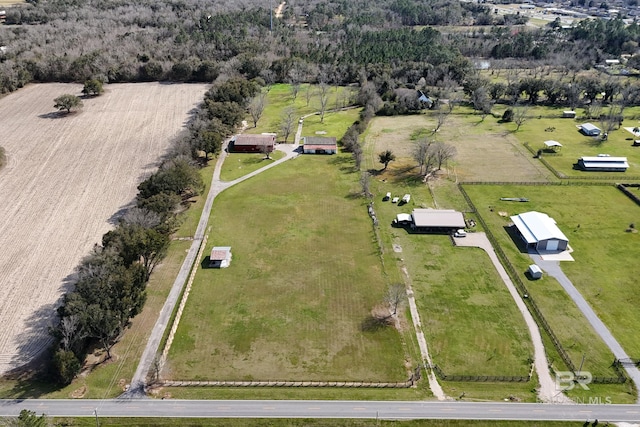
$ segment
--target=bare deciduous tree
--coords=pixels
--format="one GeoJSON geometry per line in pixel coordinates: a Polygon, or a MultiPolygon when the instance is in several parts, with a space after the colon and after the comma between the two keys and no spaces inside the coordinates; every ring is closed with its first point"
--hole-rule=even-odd
{"type": "Polygon", "coordinates": [[[432,132],[432,134],[433,134],[437,133],[444,124],[446,121],[449,115],[452,111],[452,108],[440,108],[437,113],[436,116],[436,125],[432,132]]]}
{"type": "Polygon", "coordinates": [[[264,144],[260,146],[260,152],[265,155],[265,159],[272,159],[270,158],[270,154],[273,150],[273,148],[272,146],[267,144],[264,144]]]}
{"type": "Polygon", "coordinates": [[[74,345],[73,344],[84,337],[80,336],[81,331],[79,330],[80,326],[79,316],[74,314],[69,316],[64,317],[61,321],[59,330],[61,335],[60,340],[61,345],[64,350],[68,351],[72,349],[74,345]]]}
{"type": "Polygon", "coordinates": [[[520,128],[528,118],[528,107],[520,106],[518,107],[514,107],[513,110],[513,120],[516,124],[516,130],[517,132],[520,128]]]}
{"type": "Polygon", "coordinates": [[[264,111],[266,104],[266,93],[260,93],[254,98],[249,105],[248,109],[253,121],[255,127],[257,127],[257,124],[264,111]]]}
{"type": "Polygon", "coordinates": [[[288,138],[292,132],[295,122],[296,112],[294,106],[290,106],[285,108],[283,112],[282,117],[280,124],[280,129],[282,133],[284,139],[284,143],[287,143],[288,138]]]}
{"type": "Polygon", "coordinates": [[[145,228],[152,228],[160,224],[162,220],[161,216],[158,213],[144,209],[135,207],[128,210],[122,217],[122,221],[127,224],[132,225],[137,225],[141,226],[145,228]]]}
{"type": "Polygon", "coordinates": [[[609,109],[608,113],[600,115],[600,122],[603,132],[601,138],[604,141],[608,140],[608,135],[614,130],[620,127],[623,119],[623,113],[622,115],[623,107],[619,104],[613,104],[609,109]]]}
{"type": "Polygon", "coordinates": [[[431,145],[430,149],[433,153],[433,157],[438,170],[440,170],[445,163],[454,158],[457,153],[456,147],[442,142],[437,142],[431,145]]]}
{"type": "Polygon", "coordinates": [[[396,316],[398,311],[407,300],[407,296],[406,289],[404,284],[395,284],[389,287],[385,295],[384,300],[389,306],[393,316],[396,316]]]}
{"type": "Polygon", "coordinates": [[[372,194],[370,190],[370,181],[371,175],[370,173],[365,171],[366,172],[362,172],[360,179],[360,182],[362,190],[362,195],[367,198],[373,197],[372,196],[372,194]]]}
{"type": "Polygon", "coordinates": [[[423,140],[418,141],[414,147],[412,154],[413,159],[417,162],[420,169],[420,174],[424,175],[428,172],[426,171],[427,159],[427,155],[429,151],[429,148],[433,142],[426,139],[421,139],[423,140]]]}
{"type": "Polygon", "coordinates": [[[363,152],[361,147],[359,143],[356,143],[352,148],[352,156],[354,160],[356,170],[360,170],[362,161],[363,159],[363,152]]]}
{"type": "Polygon", "coordinates": [[[313,88],[311,84],[308,84],[306,88],[305,95],[306,102],[306,106],[309,106],[313,93],[313,88]]]}
{"type": "Polygon", "coordinates": [[[330,86],[322,81],[319,86],[318,92],[320,107],[320,118],[321,118],[320,122],[324,124],[324,118],[326,111],[328,103],[329,97],[329,92],[330,86]]]}

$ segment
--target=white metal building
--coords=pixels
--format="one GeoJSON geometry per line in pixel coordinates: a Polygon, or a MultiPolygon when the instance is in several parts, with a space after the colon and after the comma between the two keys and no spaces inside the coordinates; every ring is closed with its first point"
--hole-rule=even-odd
{"type": "Polygon", "coordinates": [[[588,136],[596,136],[600,135],[601,131],[600,129],[591,123],[585,123],[581,125],[580,126],[580,131],[584,134],[588,136]]]}
{"type": "Polygon", "coordinates": [[[599,155],[601,156],[587,156],[581,157],[578,161],[578,166],[585,171],[602,171],[623,172],[628,169],[629,165],[626,157],[616,157],[599,155]]]}
{"type": "Polygon", "coordinates": [[[413,223],[414,228],[422,231],[435,232],[452,232],[456,230],[465,228],[466,226],[463,214],[454,210],[420,209],[414,209],[412,213],[413,223]]]}
{"type": "Polygon", "coordinates": [[[531,211],[510,217],[523,239],[527,243],[527,248],[542,251],[563,251],[567,249],[568,243],[568,239],[557,226],[555,220],[546,214],[534,211],[531,211]]]}

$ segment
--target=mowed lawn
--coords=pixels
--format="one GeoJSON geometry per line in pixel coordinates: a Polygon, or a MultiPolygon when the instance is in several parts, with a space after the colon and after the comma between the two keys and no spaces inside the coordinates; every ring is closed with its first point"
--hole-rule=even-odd
{"type": "Polygon", "coordinates": [[[402,252],[412,279],[412,283],[432,359],[447,375],[458,375],[527,376],[530,369],[533,350],[529,334],[523,319],[504,283],[500,278],[486,253],[478,248],[454,247],[448,236],[426,235],[404,235],[400,232],[399,239],[408,250],[402,252]]]}
{"type": "Polygon", "coordinates": [[[199,268],[189,299],[169,355],[168,376],[175,379],[274,380],[349,380],[402,381],[408,377],[399,333],[392,328],[363,333],[360,326],[375,305],[381,302],[387,284],[383,278],[380,261],[364,200],[353,195],[358,189],[358,174],[351,172],[348,155],[332,156],[302,156],[261,174],[222,193],[215,201],[210,221],[211,227],[206,254],[214,244],[232,246],[233,260],[228,269],[199,268]]]}
{"type": "Polygon", "coordinates": [[[554,278],[545,276],[536,282],[526,280],[524,273],[531,260],[527,254],[520,252],[505,228],[510,221],[508,216],[531,210],[536,210],[550,215],[569,239],[569,243],[573,250],[574,262],[562,262],[561,267],[631,357],[640,357],[640,343],[637,339],[637,331],[640,326],[640,315],[637,310],[640,300],[637,291],[637,270],[634,266],[637,262],[640,234],[625,232],[629,224],[640,219],[640,208],[613,186],[508,186],[466,185],[465,189],[518,271],[522,272],[521,278],[577,367],[585,354],[584,369],[598,375],[613,376],[613,371],[609,368],[614,357],[554,278]],[[530,200],[527,204],[500,201],[500,197],[526,197],[530,200]],[[499,212],[508,215],[500,217],[499,212]]]}

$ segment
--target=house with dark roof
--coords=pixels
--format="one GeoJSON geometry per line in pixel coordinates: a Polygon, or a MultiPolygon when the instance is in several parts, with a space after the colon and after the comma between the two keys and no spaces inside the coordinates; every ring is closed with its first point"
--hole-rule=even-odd
{"type": "Polygon", "coordinates": [[[526,244],[528,249],[533,249],[537,251],[563,251],[567,249],[568,245],[568,239],[558,227],[554,219],[542,212],[531,211],[510,217],[514,225],[517,229],[522,239],[526,244]]]}
{"type": "Polygon", "coordinates": [[[262,134],[258,135],[246,134],[242,134],[236,136],[231,142],[230,151],[237,152],[260,153],[271,152],[274,150],[275,142],[275,134],[262,134]]]}
{"type": "Polygon", "coordinates": [[[303,137],[303,153],[308,154],[337,154],[337,143],[335,137],[303,137]]]}

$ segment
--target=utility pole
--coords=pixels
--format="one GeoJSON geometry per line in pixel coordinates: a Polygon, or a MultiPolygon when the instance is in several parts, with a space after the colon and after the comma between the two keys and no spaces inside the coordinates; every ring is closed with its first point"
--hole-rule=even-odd
{"type": "Polygon", "coordinates": [[[98,418],[97,408],[95,408],[94,411],[96,422],[96,427],[99,427],[99,423],[98,418]]]}

